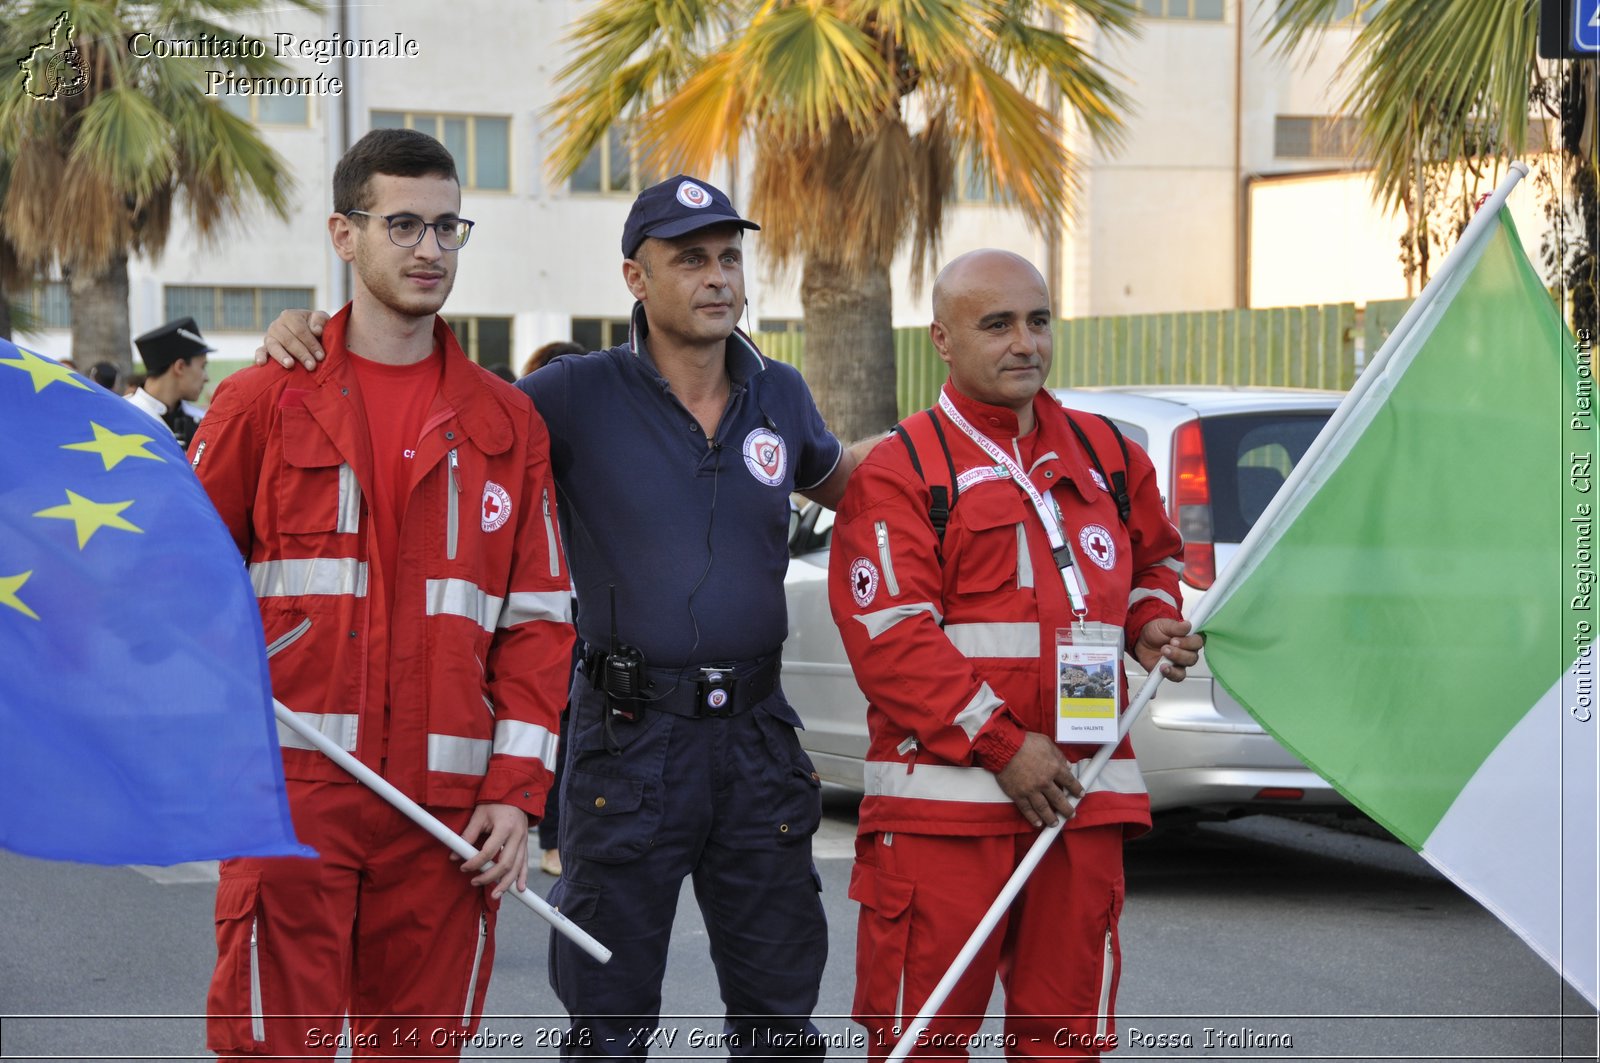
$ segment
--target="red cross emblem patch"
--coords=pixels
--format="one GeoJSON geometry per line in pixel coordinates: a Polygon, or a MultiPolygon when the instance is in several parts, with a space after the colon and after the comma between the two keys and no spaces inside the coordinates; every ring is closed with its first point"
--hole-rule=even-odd
{"type": "Polygon", "coordinates": [[[1116,562],[1116,546],[1109,531],[1101,525],[1092,524],[1083,528],[1079,536],[1079,544],[1084,555],[1097,566],[1108,571],[1114,569],[1116,562]]]}
{"type": "Polygon", "coordinates": [[[486,481],[481,506],[481,525],[484,532],[492,532],[505,525],[510,517],[512,509],[512,500],[506,489],[492,481],[486,481]]]}

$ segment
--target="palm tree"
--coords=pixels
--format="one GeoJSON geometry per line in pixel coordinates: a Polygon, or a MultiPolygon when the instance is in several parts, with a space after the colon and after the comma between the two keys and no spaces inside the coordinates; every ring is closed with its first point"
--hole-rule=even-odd
{"type": "Polygon", "coordinates": [[[1129,31],[1135,16],[1128,0],[617,0],[609,0],[576,23],[568,38],[577,55],[559,76],[565,90],[549,110],[559,132],[551,163],[560,178],[571,175],[616,122],[626,123],[652,170],[705,173],[720,159],[738,162],[742,145],[756,145],[748,210],[762,225],[762,252],[770,269],[801,262],[808,380],[829,423],[846,439],[881,431],[896,420],[889,270],[897,251],[910,246],[914,279],[925,277],[937,254],[946,200],[960,159],[970,159],[977,175],[1040,229],[1060,219],[1076,192],[1076,159],[1069,146],[1069,121],[1098,141],[1114,141],[1124,98],[1072,30],[1129,31]],[[1057,116],[1057,96],[1070,108],[1070,120],[1057,116]]]}
{"type": "MultiPolygon", "coordinates": [[[[181,208],[202,238],[211,235],[255,199],[282,217],[287,215],[287,170],[285,162],[259,138],[252,125],[203,92],[203,69],[224,67],[248,76],[273,75],[281,66],[266,49],[262,58],[137,58],[127,44],[138,31],[172,39],[238,39],[238,28],[221,24],[264,8],[266,0],[163,0],[157,4],[118,0],[36,0],[9,11],[0,23],[0,153],[10,159],[11,170],[0,207],[0,226],[23,264],[57,264],[70,283],[74,359],[83,366],[107,359],[131,369],[127,263],[130,255],[161,253],[175,212],[181,208]]],[[[312,8],[311,0],[289,0],[297,6],[312,8]]]]}
{"type": "MultiPolygon", "coordinates": [[[[1371,10],[1343,67],[1353,83],[1343,108],[1359,119],[1366,150],[1374,165],[1374,195],[1383,206],[1405,210],[1411,221],[1410,250],[1425,284],[1430,255],[1453,241],[1470,217],[1478,190],[1493,186],[1509,161],[1542,148],[1533,120],[1556,119],[1560,125],[1559,147],[1567,156],[1567,194],[1579,220],[1575,243],[1546,256],[1573,289],[1575,326],[1594,328],[1596,308],[1596,211],[1595,63],[1540,64],[1536,58],[1539,0],[1386,0],[1366,0],[1371,10]],[[1430,222],[1443,220],[1446,232],[1430,231],[1430,222]]],[[[1273,33],[1290,48],[1315,37],[1335,16],[1340,0],[1281,0],[1273,33]]]]}

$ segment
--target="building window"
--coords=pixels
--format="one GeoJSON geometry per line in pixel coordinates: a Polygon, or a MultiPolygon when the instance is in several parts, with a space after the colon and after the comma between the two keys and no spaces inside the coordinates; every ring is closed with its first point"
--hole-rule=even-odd
{"type": "Polygon", "coordinates": [[[1331,13],[1327,18],[1328,23],[1349,22],[1360,24],[1371,22],[1384,6],[1386,0],[1336,0],[1331,13]]]}
{"type": "Polygon", "coordinates": [[[407,128],[422,131],[443,143],[455,160],[462,188],[474,190],[509,191],[509,173],[510,146],[509,142],[510,118],[496,116],[390,111],[373,111],[372,128],[407,128]]]}
{"type": "Polygon", "coordinates": [[[632,195],[660,179],[660,176],[646,170],[636,150],[628,143],[625,129],[614,125],[609,129],[606,137],[597,144],[571,178],[570,189],[577,193],[632,195]]]}
{"type": "Polygon", "coordinates": [[[1208,21],[1221,22],[1225,20],[1226,0],[1140,0],[1143,13],[1149,17],[1179,20],[1208,21]]]}
{"type": "Polygon", "coordinates": [[[1275,121],[1275,155],[1281,158],[1322,159],[1349,159],[1359,155],[1359,126],[1356,118],[1339,116],[1290,116],[1278,115],[1275,121]]]}
{"type": "Polygon", "coordinates": [[[630,323],[629,318],[573,318],[571,325],[572,341],[584,347],[586,351],[597,351],[628,343],[630,323]]]}
{"type": "Polygon", "coordinates": [[[512,317],[447,317],[447,322],[463,351],[470,359],[487,368],[497,365],[511,366],[512,317]]]}
{"type": "Polygon", "coordinates": [[[64,281],[42,281],[36,283],[32,288],[22,292],[12,301],[21,312],[22,321],[18,322],[18,330],[23,331],[23,325],[30,329],[69,329],[71,325],[70,298],[68,284],[64,281]]]}
{"type": "Polygon", "coordinates": [[[261,334],[282,310],[315,307],[314,290],[310,288],[167,286],[163,289],[165,320],[192,316],[201,331],[239,331],[261,334]]]}
{"type": "Polygon", "coordinates": [[[222,96],[223,106],[240,117],[259,125],[288,126],[308,126],[310,122],[309,100],[306,96],[292,95],[230,95],[222,96]]]}
{"type": "Polygon", "coordinates": [[[998,195],[991,191],[988,182],[980,172],[972,154],[963,151],[956,160],[947,202],[995,205],[1014,204],[1014,198],[1003,189],[998,195]]]}

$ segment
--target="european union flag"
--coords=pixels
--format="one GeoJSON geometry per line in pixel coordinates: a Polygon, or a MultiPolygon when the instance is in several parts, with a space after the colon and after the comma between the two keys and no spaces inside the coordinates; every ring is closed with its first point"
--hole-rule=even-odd
{"type": "Polygon", "coordinates": [[[284,787],[261,627],[253,593],[236,547],[168,428],[51,359],[0,341],[0,613],[0,847],[37,857],[101,864],[162,864],[234,856],[310,854],[295,840],[284,787]]]}

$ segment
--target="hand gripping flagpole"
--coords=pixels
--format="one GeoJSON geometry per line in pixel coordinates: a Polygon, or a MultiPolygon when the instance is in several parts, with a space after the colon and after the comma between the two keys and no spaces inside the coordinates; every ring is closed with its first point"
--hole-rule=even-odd
{"type": "MultiPolygon", "coordinates": [[[[887,1063],[898,1063],[906,1057],[929,1025],[1036,867],[1042,860],[1068,821],[1058,814],[1055,825],[1043,829],[929,997],[887,1058],[887,1063]]],[[[1148,704],[1165,674],[1164,663],[1150,673],[1129,708],[1119,718],[1117,741],[1105,744],[1091,759],[1078,778],[1085,792],[1092,786],[1133,723],[1148,704]]]]}
{"type": "MultiPolygon", "coordinates": [[[[291,709],[274,699],[274,712],[278,721],[309,742],[406,816],[464,859],[476,856],[478,849],[446,826],[376,773],[307,722],[291,709]]],[[[514,886],[507,891],[601,964],[610,961],[611,951],[532,891],[514,886]]],[[[494,868],[493,862],[484,864],[484,871],[494,868]]]]}
{"type": "MultiPolygon", "coordinates": [[[[1191,616],[1192,630],[1199,631],[1231,586],[1249,567],[1244,563],[1294,493],[1297,485],[1311,475],[1317,460],[1367,391],[1380,376],[1391,354],[1444,288],[1443,281],[1470,253],[1469,249],[1485,235],[1514,187],[1529,171],[1525,164],[1514,161],[1499,186],[1483,203],[1435,275],[1392,332],[1382,348],[1257,521],[1237,553],[1191,616]]],[[[1067,822],[1059,816],[1055,825],[1043,830],[886,1060],[895,1063],[906,1058],[1067,822]]],[[[1148,703],[1165,675],[1164,664],[1150,673],[1126,712],[1120,716],[1117,742],[1105,744],[1085,768],[1079,779],[1086,793],[1148,703]]]]}

